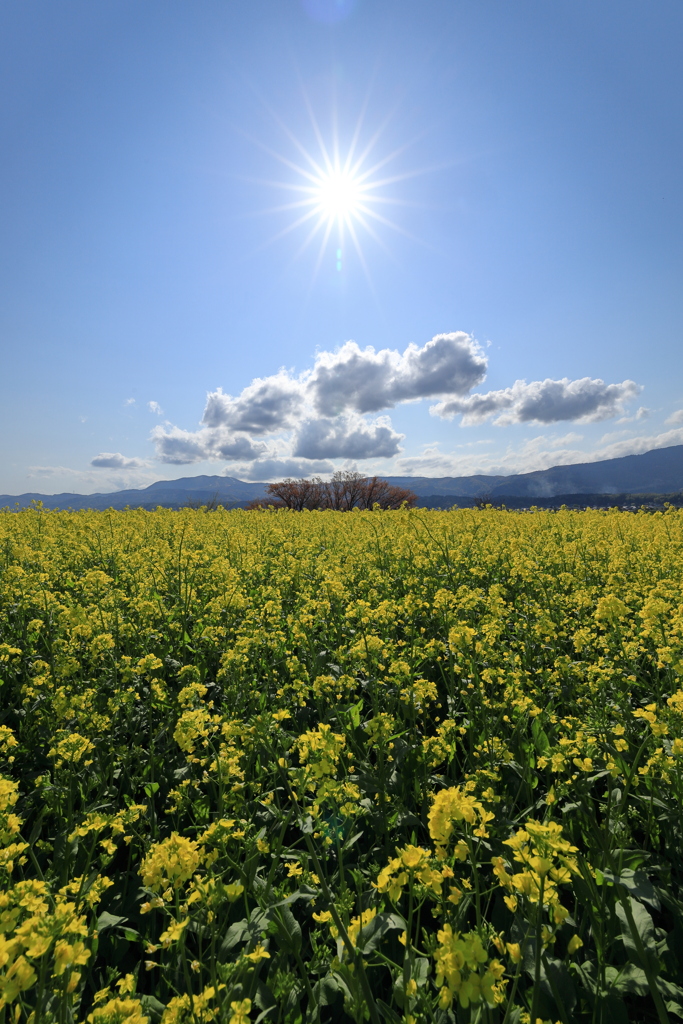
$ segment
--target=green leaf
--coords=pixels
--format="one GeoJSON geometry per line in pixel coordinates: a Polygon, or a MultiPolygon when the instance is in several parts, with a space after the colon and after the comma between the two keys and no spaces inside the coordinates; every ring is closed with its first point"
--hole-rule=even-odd
{"type": "Polygon", "coordinates": [[[277,902],[271,905],[271,909],[290,905],[301,899],[310,901],[316,898],[319,894],[317,890],[305,890],[299,889],[284,899],[277,902]]]}
{"type": "Polygon", "coordinates": [[[656,953],[654,927],[651,915],[642,904],[630,897],[625,897],[628,901],[632,917],[632,921],[635,926],[642,950],[646,957],[647,962],[643,963],[640,949],[625,907],[621,904],[617,904],[616,913],[621,925],[621,937],[631,959],[647,972],[648,968],[656,972],[659,968],[658,959],[656,953]]]}
{"type": "Polygon", "coordinates": [[[427,982],[430,972],[431,966],[429,961],[425,958],[418,958],[413,962],[412,977],[420,988],[427,982]]]}
{"type": "Polygon", "coordinates": [[[144,1009],[150,1017],[153,1024],[157,1024],[166,1008],[155,996],[146,994],[140,997],[140,1001],[144,1009]]]}
{"type": "Polygon", "coordinates": [[[99,933],[122,924],[129,919],[126,917],[113,915],[105,911],[99,915],[97,922],[97,929],[99,933]]]}
{"type": "Polygon", "coordinates": [[[243,919],[232,924],[225,935],[219,951],[219,960],[226,956],[228,952],[241,942],[246,943],[258,939],[267,926],[267,921],[261,920],[261,915],[256,915],[249,921],[243,919]]]}
{"type": "Polygon", "coordinates": [[[541,971],[541,987],[553,1000],[561,1017],[566,1020],[566,1012],[571,1013],[577,1001],[577,995],[573,982],[566,965],[560,960],[543,957],[541,971]]]}
{"type": "Polygon", "coordinates": [[[606,981],[611,991],[620,994],[628,993],[640,996],[647,995],[649,988],[646,974],[641,968],[632,963],[629,963],[620,968],[610,966],[606,967],[605,974],[606,981]]]}
{"type": "Polygon", "coordinates": [[[375,916],[358,934],[357,947],[365,956],[376,949],[385,935],[391,930],[406,930],[406,923],[400,915],[392,913],[383,913],[375,916]]]}
{"type": "MultiPolygon", "coordinates": [[[[660,903],[655,888],[644,873],[626,868],[617,876],[606,870],[599,873],[602,879],[612,884],[624,887],[634,897],[649,905],[656,910],[660,910],[660,903]]],[[[598,878],[598,872],[596,872],[596,881],[598,878]]],[[[603,884],[601,880],[597,884],[603,884]]]]}
{"type": "Polygon", "coordinates": [[[541,726],[537,718],[532,719],[531,731],[535,742],[537,751],[541,754],[545,754],[550,747],[550,742],[548,736],[541,726]]]}
{"type": "Polygon", "coordinates": [[[346,840],[342,847],[345,853],[347,851],[363,836],[364,832],[360,831],[346,840]]]}
{"type": "Polygon", "coordinates": [[[321,1007],[328,1006],[334,1003],[340,995],[344,996],[344,988],[340,985],[339,980],[334,973],[329,973],[315,984],[313,991],[317,1001],[317,1005],[321,1007]]]}
{"type": "Polygon", "coordinates": [[[288,952],[297,952],[301,949],[302,937],[301,929],[295,918],[288,906],[281,906],[273,911],[272,921],[274,926],[276,938],[281,947],[288,952]]]}
{"type": "Polygon", "coordinates": [[[390,1006],[380,999],[376,999],[376,1005],[383,1019],[389,1022],[389,1024],[402,1024],[402,1020],[394,1010],[390,1006]]]}
{"type": "Polygon", "coordinates": [[[253,1001],[255,1006],[262,1011],[256,1019],[255,1024],[264,1019],[275,1009],[277,1004],[274,995],[268,987],[263,981],[259,980],[253,1001]]]}

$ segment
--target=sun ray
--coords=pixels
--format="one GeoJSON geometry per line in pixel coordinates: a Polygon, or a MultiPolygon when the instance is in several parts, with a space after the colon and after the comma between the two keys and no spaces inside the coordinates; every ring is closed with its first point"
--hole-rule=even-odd
{"type": "Polygon", "coordinates": [[[319,236],[313,274],[317,278],[334,234],[335,261],[338,272],[346,266],[345,238],[350,241],[373,293],[374,289],[361,235],[375,243],[394,259],[394,255],[381,237],[380,226],[422,244],[411,232],[379,211],[388,207],[413,207],[422,205],[391,194],[391,190],[405,181],[426,173],[426,169],[401,171],[395,163],[426,134],[423,130],[402,145],[379,148],[398,107],[398,103],[370,132],[366,131],[371,89],[367,91],[349,137],[345,144],[338,120],[338,104],[333,96],[329,131],[324,134],[309,94],[299,76],[305,111],[310,125],[311,144],[305,144],[268,104],[264,105],[295,151],[288,155],[253,139],[260,149],[275,159],[291,173],[285,180],[256,180],[270,187],[284,190],[290,197],[264,212],[279,214],[295,213],[294,221],[272,237],[268,245],[304,226],[305,236],[294,258],[299,258],[319,236]]]}

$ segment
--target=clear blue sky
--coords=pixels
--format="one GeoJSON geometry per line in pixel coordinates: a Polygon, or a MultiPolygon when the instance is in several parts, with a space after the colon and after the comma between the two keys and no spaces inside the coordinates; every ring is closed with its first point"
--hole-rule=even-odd
{"type": "Polygon", "coordinates": [[[676,0],[380,0],[96,0],[8,0],[0,8],[1,231],[2,461],[0,492],[104,491],[203,472],[262,479],[351,467],[374,472],[432,475],[522,471],[683,443],[682,304],[683,6],[676,0]],[[355,157],[343,171],[355,135],[355,157]]]}

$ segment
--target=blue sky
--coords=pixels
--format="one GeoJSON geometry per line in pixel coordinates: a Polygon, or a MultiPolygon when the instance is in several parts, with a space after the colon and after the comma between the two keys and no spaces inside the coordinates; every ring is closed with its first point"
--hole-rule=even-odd
{"type": "Polygon", "coordinates": [[[434,476],[523,471],[683,443],[682,306],[683,201],[680,183],[683,131],[682,9],[679,0],[423,0],[256,0],[252,3],[106,0],[9,0],[0,9],[0,117],[4,151],[0,172],[0,337],[3,343],[1,492],[105,491],[204,472],[265,480],[350,467],[369,472],[434,476]]]}

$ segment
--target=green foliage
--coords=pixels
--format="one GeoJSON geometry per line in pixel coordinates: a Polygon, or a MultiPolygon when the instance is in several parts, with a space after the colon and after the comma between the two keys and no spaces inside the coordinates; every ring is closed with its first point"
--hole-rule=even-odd
{"type": "Polygon", "coordinates": [[[0,514],[0,1014],[17,1024],[174,1024],[355,1021],[460,1024],[663,1022],[683,1018],[683,512],[666,513],[453,511],[255,512],[208,510],[48,513],[39,509],[0,514]]]}

